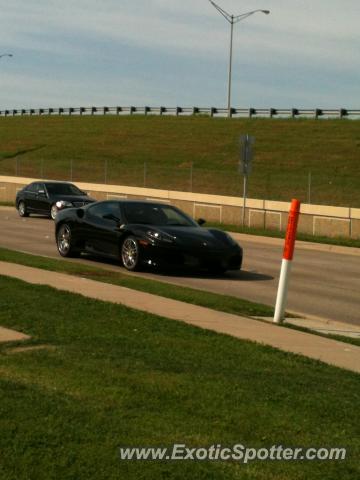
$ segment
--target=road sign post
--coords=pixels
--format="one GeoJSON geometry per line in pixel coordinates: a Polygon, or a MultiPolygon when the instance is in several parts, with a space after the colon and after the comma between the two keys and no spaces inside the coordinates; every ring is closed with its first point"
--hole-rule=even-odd
{"type": "Polygon", "coordinates": [[[245,224],[246,198],[247,200],[247,187],[248,177],[252,170],[253,150],[253,145],[255,142],[255,138],[250,136],[247,134],[240,137],[240,160],[239,169],[240,173],[244,175],[243,190],[243,199],[242,222],[242,226],[246,225],[245,224]]]}

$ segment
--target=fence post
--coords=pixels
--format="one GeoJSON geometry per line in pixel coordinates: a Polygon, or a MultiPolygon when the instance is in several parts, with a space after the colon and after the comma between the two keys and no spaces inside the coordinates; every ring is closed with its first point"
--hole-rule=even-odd
{"type": "Polygon", "coordinates": [[[312,181],[312,177],[311,170],[308,174],[308,204],[311,204],[311,193],[312,181]]]}
{"type": "Polygon", "coordinates": [[[190,192],[193,192],[193,162],[191,162],[190,169],[190,192]]]}
{"type": "Polygon", "coordinates": [[[146,187],[147,173],[147,166],[145,161],[144,163],[144,187],[146,187]]]}
{"type": "Polygon", "coordinates": [[[104,161],[104,183],[107,184],[108,167],[108,163],[106,158],[104,161]]]}
{"type": "Polygon", "coordinates": [[[71,158],[70,163],[70,180],[72,183],[73,179],[73,161],[71,158]]]}
{"type": "Polygon", "coordinates": [[[15,167],[16,177],[20,176],[19,175],[19,167],[18,160],[19,162],[18,158],[16,158],[15,167]]]}
{"type": "Polygon", "coordinates": [[[270,184],[271,180],[270,173],[267,173],[265,183],[265,198],[270,198],[271,191],[270,184]]]}
{"type": "Polygon", "coordinates": [[[44,173],[43,162],[43,158],[41,158],[40,163],[40,178],[43,179],[44,179],[44,173]]]}

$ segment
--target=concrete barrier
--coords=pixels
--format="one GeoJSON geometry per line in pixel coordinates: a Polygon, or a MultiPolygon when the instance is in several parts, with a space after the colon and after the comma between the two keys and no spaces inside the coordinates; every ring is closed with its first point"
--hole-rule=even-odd
{"type": "MultiPolygon", "coordinates": [[[[243,199],[239,197],[232,197],[204,194],[114,185],[96,184],[76,182],[79,188],[86,191],[97,200],[114,199],[141,199],[154,200],[171,204],[180,208],[190,215],[195,218],[204,217],[207,221],[227,224],[240,225],[242,220],[243,199]]],[[[298,231],[304,233],[331,237],[360,238],[360,209],[317,205],[302,204],[298,231]]],[[[247,199],[245,213],[246,226],[258,228],[282,231],[286,229],[288,213],[291,199],[287,202],[283,202],[254,199],[247,199]]],[[[0,202],[14,202],[17,191],[32,181],[41,181],[41,179],[5,176],[0,176],[0,202]]]]}

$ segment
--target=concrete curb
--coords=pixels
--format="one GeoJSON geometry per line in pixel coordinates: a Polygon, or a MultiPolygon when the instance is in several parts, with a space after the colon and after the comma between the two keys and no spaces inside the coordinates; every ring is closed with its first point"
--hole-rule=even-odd
{"type": "MultiPolygon", "coordinates": [[[[296,240],[296,249],[310,250],[315,251],[331,252],[336,253],[349,255],[360,256],[360,248],[352,247],[340,246],[336,245],[302,241],[296,240]]],[[[232,232],[228,232],[233,238],[241,243],[241,240],[251,241],[264,244],[271,245],[279,246],[279,248],[283,248],[284,244],[284,239],[280,238],[261,236],[240,233],[232,232]]],[[[285,239],[285,232],[284,237],[285,239]]]]}

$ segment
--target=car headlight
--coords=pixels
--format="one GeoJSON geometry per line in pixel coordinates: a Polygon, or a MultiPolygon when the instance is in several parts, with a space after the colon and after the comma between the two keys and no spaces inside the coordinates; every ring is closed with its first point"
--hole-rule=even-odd
{"type": "Polygon", "coordinates": [[[62,200],[61,201],[57,201],[56,203],[56,207],[59,209],[61,209],[67,207],[71,207],[73,206],[71,202],[62,200]]]}
{"type": "Polygon", "coordinates": [[[173,243],[174,241],[174,237],[163,232],[160,233],[160,232],[152,230],[148,230],[150,231],[147,231],[147,236],[153,241],[169,243],[173,243]]]}

